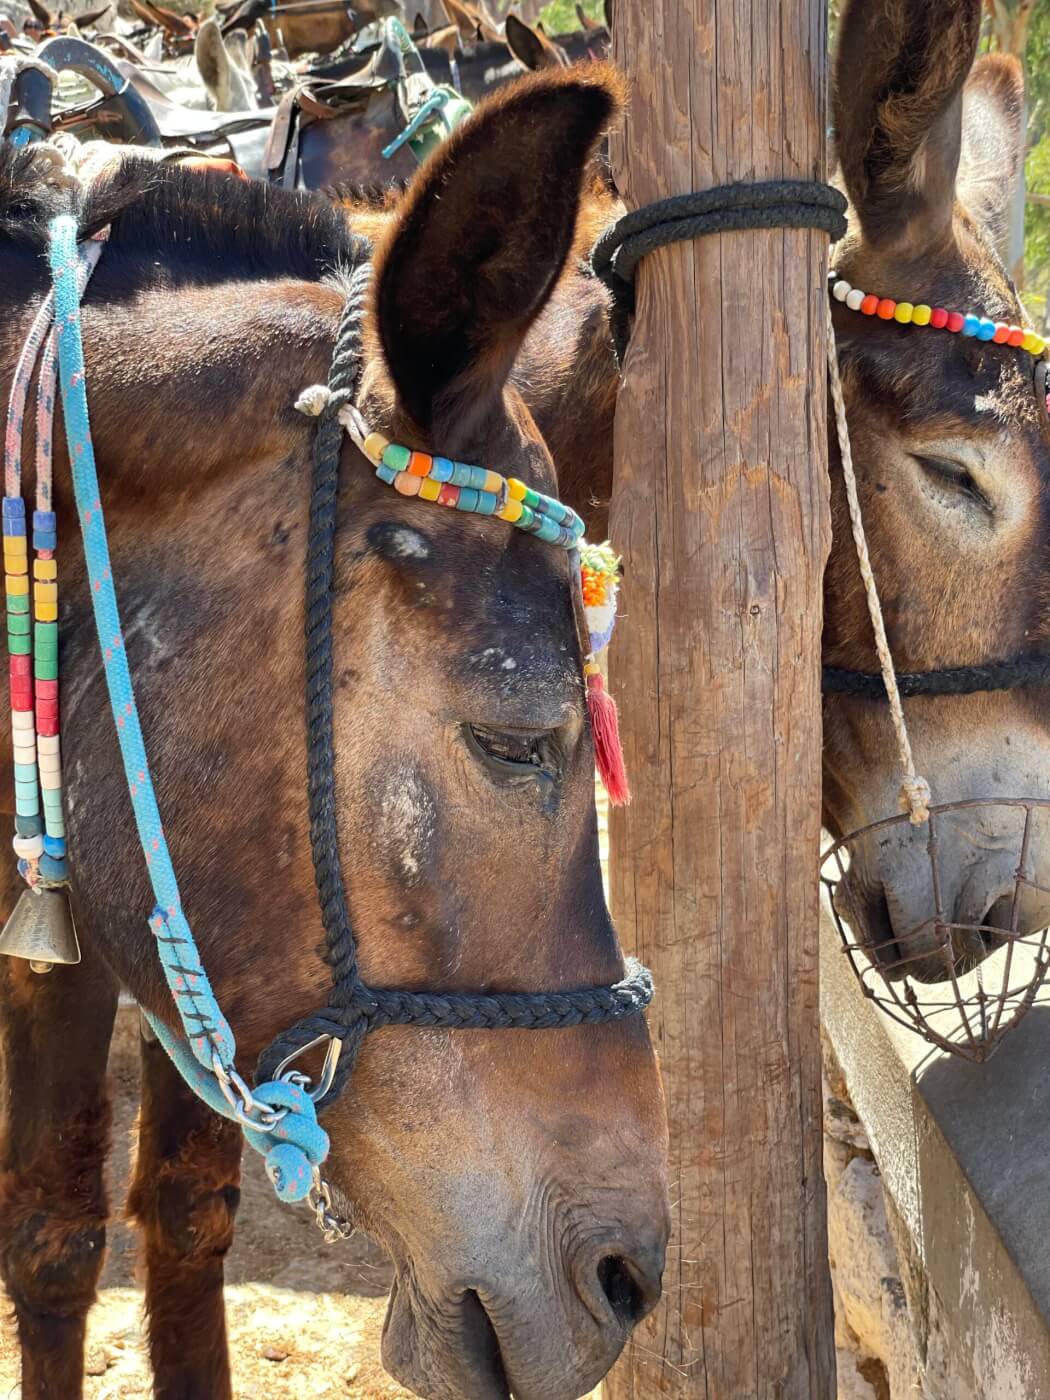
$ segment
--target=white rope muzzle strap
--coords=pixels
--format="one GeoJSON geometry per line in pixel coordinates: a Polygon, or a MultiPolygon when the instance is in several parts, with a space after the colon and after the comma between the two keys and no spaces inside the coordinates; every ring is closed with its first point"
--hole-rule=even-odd
{"type": "Polygon", "coordinates": [[[893,660],[886,633],[879,595],[871,564],[858,494],[839,368],[831,305],[827,302],[827,348],[829,379],[843,474],[854,541],[881,672],[889,704],[903,776],[899,798],[900,811],[909,813],[912,824],[918,825],[928,821],[931,790],[926,779],[916,774],[913,755],[893,660]]]}

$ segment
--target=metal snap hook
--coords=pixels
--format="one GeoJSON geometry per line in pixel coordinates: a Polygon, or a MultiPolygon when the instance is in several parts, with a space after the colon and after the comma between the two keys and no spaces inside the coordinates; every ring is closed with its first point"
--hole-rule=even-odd
{"type": "Polygon", "coordinates": [[[332,1035],[321,1034],[292,1052],[281,1061],[275,1072],[274,1079],[298,1083],[315,1103],[327,1094],[331,1087],[343,1046],[342,1040],[332,1035]],[[310,1089],[311,1079],[300,1071],[289,1071],[289,1067],[303,1055],[327,1041],[328,1045],[320,1077],[316,1086],[310,1089]]]}

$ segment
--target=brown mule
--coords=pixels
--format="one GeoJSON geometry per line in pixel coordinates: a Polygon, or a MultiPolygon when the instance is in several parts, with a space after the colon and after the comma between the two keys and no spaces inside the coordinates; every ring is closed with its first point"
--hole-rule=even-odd
{"type": "MultiPolygon", "coordinates": [[[[1045,364],[1006,346],[861,315],[835,303],[835,326],[865,523],[896,666],[902,671],[924,671],[1047,653],[1050,643],[1050,447],[1045,364]]],[[[974,60],[981,22],[981,0],[851,0],[841,17],[836,65],[835,121],[842,180],[851,202],[850,233],[836,251],[836,270],[852,286],[899,301],[966,311],[1023,326],[1025,316],[997,251],[1022,150],[1020,67],[1007,56],[974,60]]],[[[916,699],[905,703],[918,770],[930,780],[936,802],[1002,797],[1050,797],[1050,736],[1045,689],[916,699]]],[[[946,979],[934,928],[897,942],[934,912],[924,829],[904,824],[856,846],[849,877],[854,933],[869,944],[882,944],[890,972],[903,961],[915,978],[946,979]]],[[[1019,860],[1021,813],[1001,808],[955,814],[940,825],[942,898],[947,921],[987,927],[952,934],[955,966],[961,972],[983,958],[1009,923],[1014,871],[1019,860]]],[[[886,704],[830,695],[825,704],[824,821],[837,836],[894,813],[899,777],[886,704]]],[[[825,592],[825,662],[858,671],[877,669],[833,442],[834,545],[825,592]]],[[[1050,887],[1050,821],[1034,826],[1029,873],[1050,887]]],[[[1021,905],[1020,931],[1041,930],[1050,919],[1050,897],[1031,889],[1021,905]]]]}
{"type": "MultiPolygon", "coordinates": [[[[133,160],[117,182],[94,192],[85,226],[112,222],[111,240],[85,300],[88,392],[129,656],[185,905],[247,1066],[275,1032],[324,1001],[329,981],[307,842],[301,639],[310,427],[292,406],[301,387],[325,378],[343,295],[330,274],[353,253],[344,215],[324,200],[150,164],[139,187],[133,160]]],[[[541,989],[609,982],[624,968],[602,896],[574,585],[567,555],[505,526],[399,497],[346,445],[336,570],[335,725],[342,855],[365,977],[376,986],[541,989]]],[[[326,1115],[337,1204],[386,1242],[398,1272],[383,1344],[386,1364],[402,1382],[431,1397],[572,1397],[595,1385],[658,1294],[666,1227],[663,1108],[652,1049],[641,1020],[549,1033],[381,1030],[365,1045],[349,1093],[326,1115]]],[[[509,373],[558,360],[583,170],[620,97],[614,75],[600,69],[530,78],[481,110],[426,166],[389,222],[375,257],[375,294],[361,406],[374,427],[407,444],[490,464],[551,492],[559,489],[548,448],[509,373]]],[[[105,1059],[118,980],[157,1016],[173,1016],[144,920],[150,904],[100,679],[65,461],[56,470],[63,583],[63,691],[69,834],[84,965],[38,977],[23,963],[1,960],[0,1033],[6,1087],[0,1157],[0,1263],[23,1341],[25,1400],[79,1395],[84,1323],[104,1250],[105,1059]]],[[[130,1205],[145,1233],[150,1343],[158,1396],[230,1396],[220,1288],[237,1196],[239,1141],[183,1090],[165,1058],[147,1046],[141,1139],[130,1205]]],[[[39,244],[52,198],[30,151],[0,154],[0,359],[7,377],[43,285],[39,244]]],[[[10,865],[2,873],[4,913],[18,893],[10,865]]],[[[558,389],[539,394],[557,417],[558,389]]]]}

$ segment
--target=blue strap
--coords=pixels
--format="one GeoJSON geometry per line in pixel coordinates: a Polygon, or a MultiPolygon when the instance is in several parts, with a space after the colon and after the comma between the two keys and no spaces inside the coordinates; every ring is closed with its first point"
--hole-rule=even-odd
{"type": "MultiPolygon", "coordinates": [[[[80,314],[79,256],[76,221],[63,214],[51,221],[49,257],[54,289],[60,387],[76,505],[82,531],[91,598],[107,687],[137,828],[156,902],[150,921],[158,953],[189,1044],[180,1041],[162,1024],[150,1018],[156,1033],[187,1083],[210,1106],[227,1117],[236,1118],[215,1077],[213,1055],[225,1071],[235,1071],[236,1046],[233,1034],[215,999],[184,912],[152,782],[122,633],[90,429],[80,314]]],[[[278,1080],[252,1092],[260,1102],[288,1109],[288,1114],[272,1132],[244,1129],[248,1141],[267,1158],[267,1168],[279,1196],[287,1200],[303,1199],[310,1187],[313,1167],[324,1161],[330,1144],[317,1122],[313,1101],[298,1086],[278,1080]]]]}

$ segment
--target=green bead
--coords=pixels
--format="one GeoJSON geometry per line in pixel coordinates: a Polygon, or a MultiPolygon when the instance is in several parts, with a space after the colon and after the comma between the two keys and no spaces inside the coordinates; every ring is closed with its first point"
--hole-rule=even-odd
{"type": "Polygon", "coordinates": [[[8,643],[8,647],[10,655],[29,655],[31,652],[31,645],[29,635],[11,635],[9,632],[8,643]]]}
{"type": "Polygon", "coordinates": [[[31,620],[27,613],[22,615],[9,615],[7,623],[8,631],[8,636],[29,636],[31,629],[31,620]]]}
{"type": "Polygon", "coordinates": [[[535,509],[539,506],[544,498],[533,489],[526,487],[524,495],[522,499],[523,504],[535,509]]]}
{"type": "Polygon", "coordinates": [[[384,450],[382,459],[383,464],[397,471],[401,471],[407,469],[411,454],[410,449],[404,446],[391,443],[384,450]]]}
{"type": "Polygon", "coordinates": [[[44,658],[38,654],[35,658],[35,675],[38,680],[58,680],[58,665],[57,658],[44,658]]]}
{"type": "Polygon", "coordinates": [[[8,614],[21,614],[29,612],[30,602],[28,593],[21,595],[7,595],[7,608],[8,614]]]}

